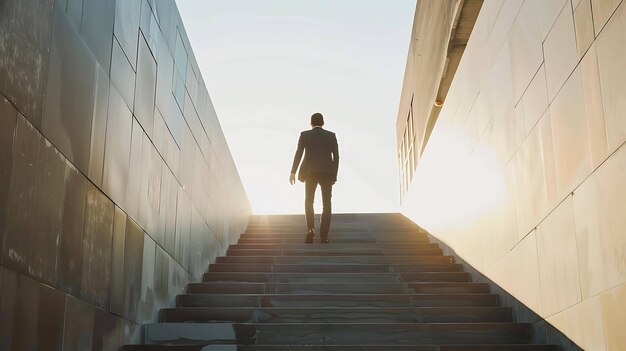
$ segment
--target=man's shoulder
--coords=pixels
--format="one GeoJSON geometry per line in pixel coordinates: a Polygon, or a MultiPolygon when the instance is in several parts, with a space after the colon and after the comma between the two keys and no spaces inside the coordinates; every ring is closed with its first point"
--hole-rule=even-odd
{"type": "Polygon", "coordinates": [[[314,129],[306,130],[301,132],[301,135],[320,135],[320,132],[323,136],[324,134],[326,135],[333,136],[336,134],[335,133],[325,129],[321,128],[312,128],[314,129]]]}
{"type": "Polygon", "coordinates": [[[327,134],[327,135],[331,136],[335,136],[335,133],[331,131],[324,129],[324,130],[327,134]]]}

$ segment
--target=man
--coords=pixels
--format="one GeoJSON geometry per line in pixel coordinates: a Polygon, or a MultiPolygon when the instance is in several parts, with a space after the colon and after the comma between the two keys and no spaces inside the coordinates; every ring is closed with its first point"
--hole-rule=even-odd
{"type": "Polygon", "coordinates": [[[323,129],[324,121],[322,114],[316,113],[311,116],[311,130],[303,131],[300,136],[290,175],[290,183],[294,185],[296,171],[304,153],[304,158],[298,174],[298,180],[305,183],[305,209],[307,228],[307,234],[305,243],[312,243],[315,235],[314,214],[313,204],[316,188],[320,184],[322,194],[323,208],[320,229],[321,243],[331,243],[328,239],[331,217],[331,205],[332,187],[336,181],[337,177],[339,159],[337,139],[334,133],[323,129]]]}

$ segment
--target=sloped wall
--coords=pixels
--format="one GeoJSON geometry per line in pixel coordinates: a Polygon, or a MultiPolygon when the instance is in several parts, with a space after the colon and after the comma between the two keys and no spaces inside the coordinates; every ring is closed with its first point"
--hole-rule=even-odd
{"type": "Polygon", "coordinates": [[[1,250],[0,287],[0,350],[116,350],[119,345],[138,340],[140,322],[155,321],[159,307],[169,306],[189,281],[199,280],[210,260],[219,255],[245,229],[250,213],[249,204],[180,18],[174,0],[0,0],[0,246],[1,250]]]}
{"type": "Polygon", "coordinates": [[[626,5],[620,0],[485,0],[443,109],[404,199],[403,213],[446,243],[467,261],[586,350],[626,350],[626,336],[621,330],[626,323],[626,215],[626,69],[626,5]]]}

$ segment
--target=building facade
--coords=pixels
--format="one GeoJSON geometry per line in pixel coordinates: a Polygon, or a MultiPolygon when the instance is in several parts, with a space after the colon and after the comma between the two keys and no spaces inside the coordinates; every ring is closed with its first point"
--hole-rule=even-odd
{"type": "Polygon", "coordinates": [[[169,306],[189,281],[198,281],[212,259],[221,254],[245,228],[250,214],[250,207],[174,0],[10,0],[0,1],[0,240],[1,256],[0,279],[0,350],[116,350],[119,345],[139,341],[139,323],[156,320],[159,307],[169,306]]]}
{"type": "MultiPolygon", "coordinates": [[[[399,155],[403,155],[406,130],[407,106],[411,106],[415,137],[419,152],[412,176],[403,181],[403,213],[448,245],[466,261],[525,305],[535,314],[529,319],[538,326],[549,325],[559,330],[584,350],[626,350],[626,336],[621,330],[626,323],[626,225],[624,213],[626,206],[626,84],[626,3],[620,0],[526,0],[512,1],[484,0],[471,35],[429,137],[424,138],[419,120],[426,119],[433,105],[434,93],[423,103],[406,104],[412,91],[405,82],[398,120],[399,155]]],[[[413,71],[409,62],[406,75],[419,80],[413,71]]],[[[410,164],[400,157],[400,164],[410,164]]]]}

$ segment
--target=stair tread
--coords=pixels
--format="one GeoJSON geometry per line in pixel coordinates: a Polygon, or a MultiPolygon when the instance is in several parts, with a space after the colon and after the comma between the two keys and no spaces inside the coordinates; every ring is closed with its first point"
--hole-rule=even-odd
{"type": "Polygon", "coordinates": [[[271,256],[395,256],[432,255],[438,255],[442,254],[441,249],[436,248],[414,249],[407,249],[334,249],[248,249],[227,249],[227,256],[241,255],[260,256],[270,255],[271,256]]]}
{"type": "Polygon", "coordinates": [[[498,302],[498,295],[478,293],[474,294],[357,294],[351,293],[349,294],[185,294],[177,296],[177,306],[203,306],[207,307],[216,306],[269,306],[282,307],[286,306],[301,307],[337,306],[342,307],[367,306],[450,306],[496,306],[498,302]]]}
{"type": "Polygon", "coordinates": [[[349,264],[386,263],[384,264],[437,262],[450,263],[454,262],[453,256],[439,255],[410,255],[388,256],[379,255],[377,256],[365,256],[361,255],[345,256],[306,256],[302,255],[280,256],[263,256],[241,255],[239,256],[224,256],[216,258],[216,263],[251,263],[255,264],[260,263],[286,263],[309,264],[349,264]]]}
{"type": "Polygon", "coordinates": [[[466,272],[429,272],[407,273],[390,272],[386,273],[335,273],[331,272],[315,273],[295,273],[273,272],[266,273],[262,272],[209,272],[203,274],[203,281],[207,282],[212,281],[250,281],[273,282],[298,282],[321,283],[345,282],[349,281],[354,282],[370,281],[387,282],[403,281],[407,282],[416,281],[469,281],[471,276],[466,272]]]}
{"type": "Polygon", "coordinates": [[[377,250],[384,250],[400,248],[407,249],[440,248],[438,244],[426,242],[408,243],[397,243],[393,242],[379,243],[374,242],[370,243],[363,243],[359,242],[353,243],[334,243],[328,244],[316,243],[308,244],[300,242],[276,243],[245,243],[230,244],[229,249],[312,249],[317,250],[321,249],[328,250],[350,250],[354,249],[361,250],[368,250],[372,249],[377,250]]]}
{"type": "Polygon", "coordinates": [[[374,343],[393,344],[445,342],[453,344],[500,343],[504,342],[519,343],[528,343],[531,325],[527,323],[504,322],[504,323],[357,323],[350,324],[340,323],[157,323],[144,325],[145,339],[150,343],[188,343],[227,340],[234,342],[261,344],[272,344],[279,340],[287,344],[350,344],[354,338],[360,339],[363,344],[374,343]]]}
{"type": "MultiPolygon", "coordinates": [[[[348,309],[346,308],[328,307],[325,309],[332,310],[361,311],[375,310],[373,311],[386,310],[390,310],[399,311],[406,310],[426,312],[433,311],[431,312],[456,311],[474,311],[497,310],[508,310],[512,307],[493,306],[487,307],[406,307],[390,306],[388,307],[356,307],[348,309]]],[[[306,310],[317,311],[322,310],[325,308],[287,307],[244,307],[182,307],[164,308],[161,310],[217,310],[221,309],[234,310],[287,310],[285,311],[294,310],[306,310]]]]}
{"type": "Polygon", "coordinates": [[[386,272],[395,273],[428,272],[459,272],[463,269],[460,264],[446,263],[418,264],[333,264],[308,264],[257,264],[253,265],[244,263],[217,263],[210,265],[209,272],[251,272],[268,273],[272,272],[295,273],[319,273],[326,272],[349,273],[382,273],[386,272]]]}
{"type": "Polygon", "coordinates": [[[373,281],[386,282],[390,282],[403,281],[407,282],[414,281],[469,281],[471,275],[466,272],[419,272],[401,273],[397,272],[375,273],[337,273],[331,272],[313,273],[309,272],[301,273],[269,272],[208,272],[203,274],[203,281],[251,281],[274,282],[301,282],[320,283],[373,281]]]}
{"type": "Polygon", "coordinates": [[[331,307],[310,308],[302,307],[188,307],[168,308],[161,310],[161,322],[215,322],[219,321],[242,322],[257,322],[270,323],[282,322],[319,323],[348,323],[367,322],[386,323],[409,322],[435,323],[466,322],[511,322],[511,308],[504,307],[397,307],[355,307],[351,308],[331,307]]]}
{"type": "Polygon", "coordinates": [[[306,351],[331,350],[336,351],[446,351],[558,351],[556,345],[538,344],[495,344],[455,345],[444,344],[430,345],[409,344],[403,345],[241,345],[237,344],[219,345],[214,344],[212,345],[129,345],[122,347],[120,351],[157,351],[161,350],[178,351],[283,351],[281,350],[306,351]]]}
{"type": "Polygon", "coordinates": [[[303,215],[265,216],[254,217],[236,243],[229,245],[225,255],[217,258],[203,275],[203,281],[187,284],[187,293],[176,296],[176,306],[162,309],[159,315],[160,323],[147,324],[143,328],[145,345],[123,346],[122,351],[152,351],[165,350],[188,351],[255,351],[299,350],[372,351],[406,350],[417,351],[557,351],[554,345],[531,344],[532,324],[514,322],[512,307],[500,306],[499,295],[491,293],[489,284],[471,281],[472,276],[450,255],[444,255],[439,244],[430,242],[429,234],[399,214],[334,214],[330,236],[332,244],[320,244],[316,235],[314,244],[304,244],[306,229],[303,215]]]}
{"type": "Polygon", "coordinates": [[[484,283],[464,282],[399,282],[375,283],[369,282],[351,283],[347,282],[337,283],[276,283],[254,282],[210,282],[194,283],[188,284],[188,293],[226,293],[230,294],[235,293],[288,293],[292,294],[297,293],[303,294],[334,293],[338,292],[355,293],[369,292],[372,293],[423,293],[427,292],[432,293],[489,293],[490,289],[488,285],[484,283]]]}
{"type": "MultiPolygon", "coordinates": [[[[337,294],[315,295],[311,295],[311,297],[328,296],[353,296],[362,297],[366,296],[379,297],[435,297],[448,298],[455,297],[459,298],[466,297],[472,297],[478,295],[482,295],[497,296],[497,294],[486,293],[484,294],[414,294],[410,293],[402,294],[381,294],[363,293],[361,294],[348,293],[344,294],[337,294]]],[[[305,297],[309,295],[278,294],[270,294],[259,293],[255,294],[182,294],[177,296],[188,296],[209,295],[214,297],[219,295],[228,296],[244,296],[251,297],[249,296],[268,297],[296,297],[301,296],[305,297]]]]}

